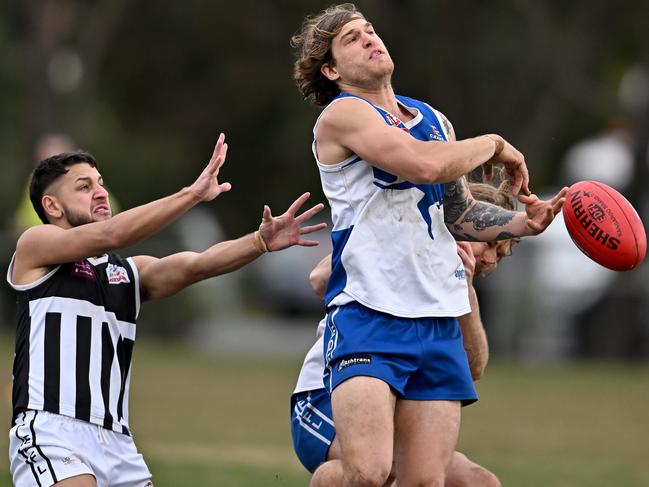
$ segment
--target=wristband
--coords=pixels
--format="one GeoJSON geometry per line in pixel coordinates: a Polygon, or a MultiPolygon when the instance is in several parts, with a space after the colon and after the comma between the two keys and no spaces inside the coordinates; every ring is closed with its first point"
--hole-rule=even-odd
{"type": "Polygon", "coordinates": [[[254,244],[257,249],[263,254],[269,252],[268,248],[259,230],[258,230],[254,232],[254,244]]]}
{"type": "Polygon", "coordinates": [[[485,135],[485,136],[491,139],[495,144],[494,156],[499,154],[504,148],[504,140],[500,137],[490,134],[485,135]]]}

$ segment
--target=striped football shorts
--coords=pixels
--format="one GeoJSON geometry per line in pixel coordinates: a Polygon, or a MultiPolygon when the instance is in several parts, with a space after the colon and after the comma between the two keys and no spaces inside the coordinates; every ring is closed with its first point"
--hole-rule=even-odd
{"type": "Polygon", "coordinates": [[[321,389],[300,392],[292,395],[291,402],[292,407],[291,414],[291,430],[294,450],[300,461],[306,469],[313,473],[319,465],[326,461],[329,450],[335,436],[335,428],[332,416],[331,395],[322,387],[321,389]]]}
{"type": "Polygon", "coordinates": [[[100,426],[69,417],[41,411],[28,410],[18,414],[10,431],[10,444],[9,453],[11,474],[15,487],[49,487],[67,478],[87,474],[96,478],[97,487],[108,487],[114,485],[126,487],[153,487],[150,473],[141,454],[137,451],[132,437],[106,429],[100,426]]]}

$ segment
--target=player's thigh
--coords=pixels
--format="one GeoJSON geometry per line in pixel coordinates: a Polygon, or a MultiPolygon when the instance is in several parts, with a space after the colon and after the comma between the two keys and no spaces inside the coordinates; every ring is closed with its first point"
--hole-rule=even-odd
{"type": "Polygon", "coordinates": [[[458,439],[460,423],[460,403],[456,401],[422,401],[400,400],[396,403],[395,414],[395,468],[398,484],[408,485],[412,482],[425,485],[434,479],[443,478],[446,470],[450,463],[458,439]]]}
{"type": "Polygon", "coordinates": [[[85,474],[65,479],[55,484],[54,483],[54,487],[98,487],[95,478],[91,475],[85,474]]]}
{"type": "Polygon", "coordinates": [[[394,431],[393,423],[395,402],[396,398],[389,385],[377,378],[364,376],[356,376],[347,380],[334,389],[332,396],[333,415],[336,426],[336,433],[340,446],[340,452],[344,464],[353,464],[376,460],[382,464],[387,463],[391,466],[394,431]]]}

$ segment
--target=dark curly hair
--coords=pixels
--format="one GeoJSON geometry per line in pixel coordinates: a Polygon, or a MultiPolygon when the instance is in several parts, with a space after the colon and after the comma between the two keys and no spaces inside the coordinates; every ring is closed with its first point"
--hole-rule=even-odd
{"type": "Polygon", "coordinates": [[[68,168],[74,164],[85,163],[96,168],[97,164],[93,156],[86,152],[78,151],[76,152],[63,153],[45,159],[39,163],[32,173],[29,190],[30,199],[35,211],[43,223],[49,223],[46,214],[42,205],[42,198],[46,191],[54,181],[68,172],[68,168]]]}
{"type": "Polygon", "coordinates": [[[321,73],[321,66],[331,60],[331,48],[332,40],[350,20],[358,18],[365,18],[352,2],[331,6],[317,15],[307,17],[302,24],[301,30],[292,37],[291,45],[296,51],[296,58],[293,71],[293,76],[298,88],[306,100],[319,106],[325,106],[339,94],[340,90],[336,84],[321,73]]]}

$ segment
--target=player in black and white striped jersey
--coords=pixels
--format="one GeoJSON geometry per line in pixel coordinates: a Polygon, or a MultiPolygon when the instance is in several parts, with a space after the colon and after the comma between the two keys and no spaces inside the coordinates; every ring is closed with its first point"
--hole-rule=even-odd
{"type": "Polygon", "coordinates": [[[18,318],[13,390],[13,427],[10,434],[11,474],[16,486],[108,487],[113,485],[140,487],[152,486],[151,475],[129,434],[128,401],[132,353],[140,302],[169,296],[197,281],[236,270],[268,251],[281,250],[293,245],[313,246],[318,244],[302,236],[325,227],[324,223],[303,227],[303,223],[322,209],[322,203],[296,216],[310,194],[302,194],[283,215],[274,218],[266,205],[259,230],[236,240],[219,243],[202,253],[182,252],[159,259],[149,256],[121,257],[112,250],[135,244],[163,228],[199,202],[210,201],[231,188],[229,183],[219,183],[217,178],[228,149],[222,134],[205,169],[194,183],[175,194],[112,216],[109,199],[93,156],[83,152],[65,153],[46,159],[34,170],[30,187],[31,201],[44,224],[27,230],[20,237],[6,278],[17,294],[18,318]]]}

